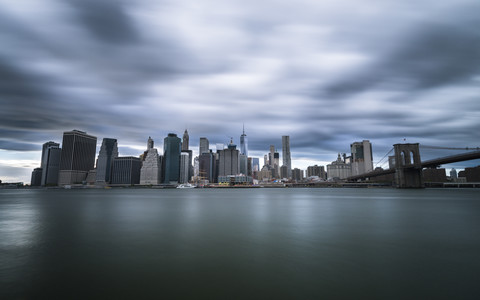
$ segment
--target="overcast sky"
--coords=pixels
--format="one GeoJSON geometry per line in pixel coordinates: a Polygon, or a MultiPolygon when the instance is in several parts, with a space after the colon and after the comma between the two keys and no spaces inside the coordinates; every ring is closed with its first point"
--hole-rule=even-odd
{"type": "MultiPolygon", "coordinates": [[[[39,166],[41,144],[50,140],[61,142],[63,132],[78,128],[98,137],[99,146],[103,137],[118,138],[121,155],[139,155],[146,146],[147,137],[151,135],[160,149],[164,138],[170,131],[182,135],[185,128],[189,130],[191,148],[198,151],[198,138],[206,135],[211,144],[228,142],[231,136],[238,145],[244,122],[251,155],[262,158],[272,143],[281,151],[281,135],[290,135],[293,166],[303,168],[314,163],[324,164],[335,160],[338,152],[349,152],[350,143],[368,138],[372,143],[376,162],[396,143],[407,141],[428,145],[458,147],[480,147],[480,2],[476,0],[415,1],[411,0],[321,0],[272,1],[266,0],[202,0],[149,0],[127,1],[83,0],[0,0],[0,180],[29,182],[32,169],[39,166]]],[[[455,153],[438,151],[422,151],[422,159],[455,153]]],[[[451,166],[478,165],[478,161],[451,166]]]]}

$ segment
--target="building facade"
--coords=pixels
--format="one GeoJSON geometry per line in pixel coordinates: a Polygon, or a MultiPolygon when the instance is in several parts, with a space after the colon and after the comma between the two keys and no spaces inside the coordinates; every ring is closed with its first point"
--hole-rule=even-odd
{"type": "Polygon", "coordinates": [[[147,144],[147,150],[144,155],[144,160],[141,167],[140,176],[140,185],[154,185],[162,183],[162,156],[159,155],[157,149],[153,147],[155,142],[149,137],[147,144]]]}
{"type": "Polygon", "coordinates": [[[189,150],[189,135],[187,129],[185,129],[182,140],[182,147],[181,149],[182,151],[189,150]]]}
{"type": "Polygon", "coordinates": [[[209,140],[205,137],[200,137],[199,154],[200,155],[204,153],[208,153],[209,151],[209,140]]]}
{"type": "Polygon", "coordinates": [[[233,145],[233,139],[229,145],[228,145],[227,149],[221,150],[219,152],[219,167],[218,176],[236,175],[239,174],[239,150],[236,149],[236,145],[233,145]]]}
{"type": "Polygon", "coordinates": [[[164,170],[163,182],[168,184],[169,183],[178,183],[180,175],[180,166],[181,144],[181,139],[177,137],[177,135],[173,133],[169,133],[167,137],[164,140],[164,162],[163,166],[164,170]]]}
{"type": "Polygon", "coordinates": [[[102,145],[100,149],[97,162],[97,166],[96,177],[95,182],[101,184],[110,182],[111,166],[112,162],[114,158],[118,157],[118,150],[117,139],[109,138],[103,138],[102,145]]]}
{"type": "Polygon", "coordinates": [[[287,174],[286,178],[291,178],[291,161],[290,144],[290,140],[289,136],[282,136],[282,155],[283,165],[287,167],[287,174]]]}
{"type": "Polygon", "coordinates": [[[344,179],[348,177],[352,176],[351,169],[351,165],[345,161],[345,155],[343,160],[342,157],[339,153],[337,159],[337,160],[328,165],[327,166],[327,175],[329,179],[344,179]]]}
{"type": "Polygon", "coordinates": [[[97,137],[89,135],[85,132],[77,130],[73,130],[68,132],[64,132],[63,137],[58,184],[61,185],[67,185],[75,183],[81,183],[85,180],[87,175],[90,170],[94,169],[97,137]]]}
{"type": "Polygon", "coordinates": [[[351,173],[353,176],[373,171],[373,166],[372,147],[371,143],[367,140],[363,140],[362,142],[355,142],[350,145],[351,149],[352,160],[351,167],[351,173]]]}
{"type": "Polygon", "coordinates": [[[118,157],[113,159],[112,163],[111,180],[111,184],[121,184],[128,185],[139,184],[140,180],[141,159],[137,157],[127,156],[129,157],[118,157]]]}
{"type": "Polygon", "coordinates": [[[45,149],[42,162],[42,169],[41,186],[53,186],[58,184],[58,179],[62,149],[60,148],[58,143],[54,143],[54,145],[50,145],[45,149]]]}

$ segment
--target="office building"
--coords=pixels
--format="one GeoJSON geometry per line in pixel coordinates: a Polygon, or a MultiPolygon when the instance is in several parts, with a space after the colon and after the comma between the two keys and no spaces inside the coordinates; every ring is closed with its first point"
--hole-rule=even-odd
{"type": "Polygon", "coordinates": [[[179,183],[188,183],[189,181],[189,177],[190,167],[189,158],[190,156],[188,152],[181,151],[180,156],[180,166],[179,183]]]}
{"type": "Polygon", "coordinates": [[[252,158],[252,172],[258,171],[260,170],[259,165],[259,158],[252,158]]]}
{"type": "Polygon", "coordinates": [[[240,137],[240,154],[245,156],[248,157],[248,141],[246,133],[245,135],[245,130],[243,126],[243,132],[241,136],[240,137]]]}
{"type": "Polygon", "coordinates": [[[282,153],[283,165],[287,167],[287,174],[286,178],[291,178],[291,160],[290,145],[290,141],[289,136],[282,136],[282,153]]]}
{"type": "Polygon", "coordinates": [[[346,161],[346,156],[344,155],[342,160],[342,155],[338,154],[337,160],[328,165],[327,166],[327,175],[329,179],[344,179],[351,176],[351,164],[347,162],[346,161]]]}
{"type": "Polygon", "coordinates": [[[207,153],[203,153],[203,154],[199,156],[199,179],[203,181],[207,181],[210,183],[216,182],[216,156],[213,152],[209,152],[207,153]]]}
{"type": "Polygon", "coordinates": [[[33,186],[41,186],[42,172],[42,168],[35,168],[32,172],[31,178],[31,182],[30,185],[33,186]]]}
{"type": "Polygon", "coordinates": [[[139,184],[140,180],[140,176],[141,162],[140,158],[131,156],[126,157],[117,157],[113,159],[112,163],[111,180],[111,184],[117,184],[128,185],[139,184]]]}
{"type": "Polygon", "coordinates": [[[247,156],[243,154],[239,154],[239,170],[240,174],[247,175],[248,175],[248,158],[247,156]]]}
{"type": "MultiPolygon", "coordinates": [[[[184,151],[189,150],[189,135],[187,129],[185,129],[185,131],[183,135],[182,143],[182,147],[181,150],[184,151]]],[[[190,163],[191,165],[191,162],[190,163]]]]}
{"type": "Polygon", "coordinates": [[[372,145],[368,140],[364,140],[361,142],[355,142],[350,145],[352,158],[351,169],[352,175],[358,175],[369,172],[373,171],[372,145]]]}
{"type": "Polygon", "coordinates": [[[144,155],[143,161],[140,172],[140,185],[154,185],[162,183],[162,156],[159,155],[157,148],[154,148],[154,141],[149,137],[147,144],[147,149],[144,155]]]}
{"type": "Polygon", "coordinates": [[[58,179],[62,149],[60,148],[58,143],[52,143],[54,144],[49,144],[49,146],[43,149],[42,169],[41,186],[53,186],[58,184],[58,179]]]}
{"type": "Polygon", "coordinates": [[[299,168],[294,168],[292,171],[292,179],[298,182],[298,181],[302,181],[304,177],[304,173],[303,170],[297,169],[299,168]]]}
{"type": "Polygon", "coordinates": [[[205,137],[201,137],[200,140],[199,151],[199,155],[203,154],[204,153],[208,153],[209,151],[209,142],[207,138],[205,137]]]}
{"type": "Polygon", "coordinates": [[[90,170],[94,169],[97,137],[89,135],[85,132],[77,130],[73,130],[68,132],[64,132],[63,137],[58,183],[60,185],[67,185],[75,183],[81,183],[85,181],[88,173],[90,170]]]}
{"type": "Polygon", "coordinates": [[[218,176],[237,175],[239,172],[239,150],[236,149],[236,145],[234,144],[232,139],[230,143],[226,149],[219,151],[219,167],[218,176]]]}
{"type": "Polygon", "coordinates": [[[111,165],[114,158],[118,157],[118,150],[117,139],[109,138],[103,138],[102,145],[100,149],[97,161],[96,179],[95,180],[96,183],[102,184],[110,182],[111,165]]]}
{"type": "Polygon", "coordinates": [[[324,166],[323,166],[313,165],[315,166],[311,166],[307,167],[307,178],[309,177],[316,176],[323,179],[327,179],[326,176],[326,174],[324,166]]]}
{"type": "Polygon", "coordinates": [[[280,178],[283,179],[287,179],[288,177],[288,170],[287,166],[284,165],[280,167],[280,178]]]}
{"type": "Polygon", "coordinates": [[[164,140],[164,159],[163,168],[164,172],[163,181],[165,183],[178,183],[180,175],[180,166],[181,144],[181,139],[177,137],[177,135],[173,133],[169,133],[167,137],[164,140]]]}

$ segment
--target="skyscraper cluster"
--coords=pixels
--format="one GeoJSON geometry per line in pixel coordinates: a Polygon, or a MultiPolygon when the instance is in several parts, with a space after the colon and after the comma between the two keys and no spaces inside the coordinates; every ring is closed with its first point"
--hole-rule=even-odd
{"type": "Polygon", "coordinates": [[[42,186],[81,184],[112,185],[112,184],[131,185],[137,184],[144,185],[181,184],[191,182],[202,184],[215,183],[221,184],[242,183],[250,184],[254,181],[301,181],[305,179],[312,180],[326,180],[330,178],[344,179],[350,176],[373,171],[372,147],[369,141],[354,142],[350,145],[351,155],[338,154],[337,160],[328,165],[325,173],[325,167],[316,165],[308,167],[305,175],[304,171],[291,166],[290,137],[285,135],[281,138],[282,164],[280,164],[280,155],[275,145],[270,145],[269,150],[264,156],[262,169],[257,157],[249,157],[247,136],[243,127],[239,149],[232,138],[226,147],[221,143],[217,143],[214,152],[210,147],[210,143],[207,137],[200,137],[199,142],[198,156],[193,157],[193,151],[189,149],[190,137],[186,129],[181,139],[174,133],[170,133],[164,138],[162,155],[154,145],[154,140],[149,136],[146,149],[140,156],[119,156],[117,138],[103,138],[95,165],[95,159],[97,138],[82,131],[76,130],[64,132],[61,149],[59,143],[49,141],[42,145],[41,166],[32,172],[31,185],[42,186]]]}

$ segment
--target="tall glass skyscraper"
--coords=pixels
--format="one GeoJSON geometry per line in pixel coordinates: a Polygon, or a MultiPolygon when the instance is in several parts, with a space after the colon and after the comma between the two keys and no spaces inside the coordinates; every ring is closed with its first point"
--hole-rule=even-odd
{"type": "Polygon", "coordinates": [[[206,137],[202,137],[200,138],[199,155],[200,155],[204,153],[208,153],[209,151],[209,142],[207,138],[206,137]]]}
{"type": "Polygon", "coordinates": [[[72,130],[63,134],[62,150],[61,155],[59,177],[59,185],[68,185],[74,183],[80,183],[85,180],[89,170],[94,169],[97,137],[89,135],[85,132],[77,130],[72,130]]]}
{"type": "Polygon", "coordinates": [[[245,133],[244,126],[243,128],[243,132],[241,136],[240,137],[240,154],[242,154],[248,157],[248,142],[247,135],[245,133]]]}
{"type": "Polygon", "coordinates": [[[113,159],[118,157],[118,152],[117,139],[109,138],[103,138],[102,145],[99,152],[97,163],[96,182],[101,183],[108,183],[110,180],[112,161],[113,159]]]}
{"type": "Polygon", "coordinates": [[[289,136],[282,136],[282,153],[283,165],[287,167],[287,174],[288,178],[291,178],[292,176],[291,162],[290,143],[289,136]]]}
{"type": "Polygon", "coordinates": [[[181,144],[181,139],[177,135],[173,133],[169,133],[167,137],[164,140],[164,175],[163,177],[164,183],[178,183],[180,174],[180,166],[181,144]]]}

